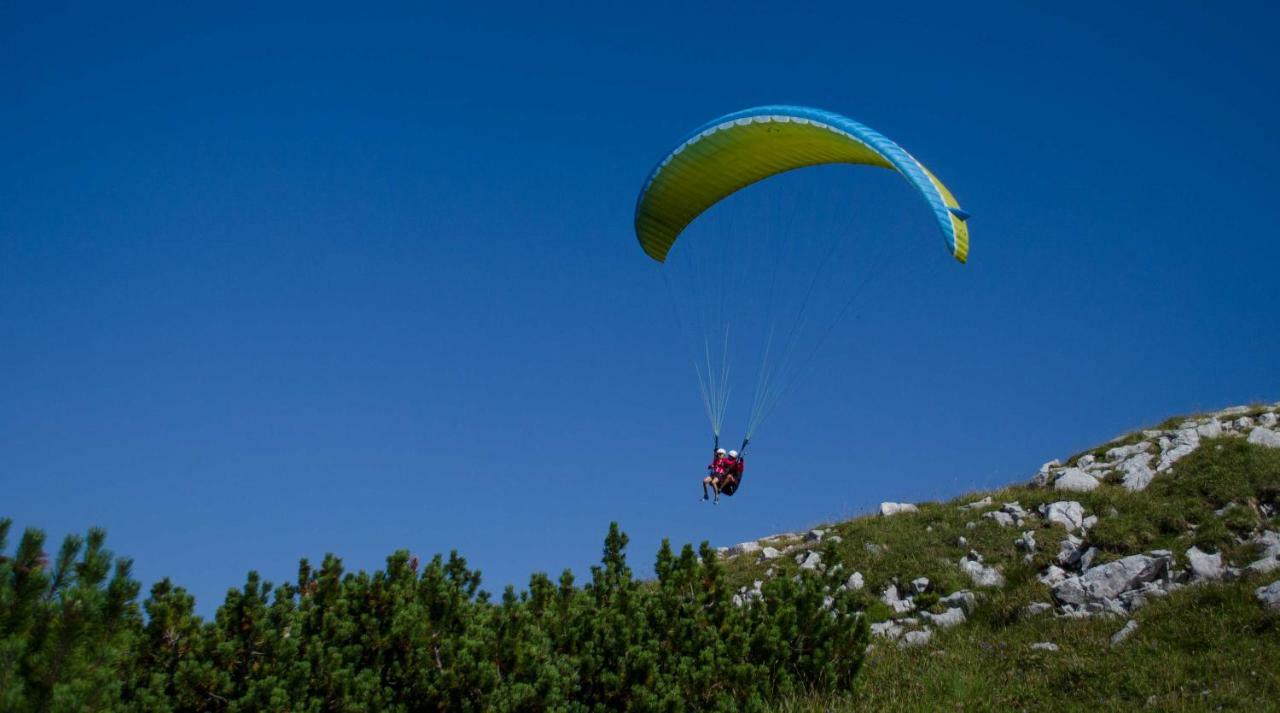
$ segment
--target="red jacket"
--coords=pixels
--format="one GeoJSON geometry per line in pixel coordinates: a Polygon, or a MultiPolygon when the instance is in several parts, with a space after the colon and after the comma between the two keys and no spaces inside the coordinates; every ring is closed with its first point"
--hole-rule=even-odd
{"type": "Polygon", "coordinates": [[[712,462],[708,468],[714,475],[721,475],[725,473],[730,461],[727,457],[719,456],[714,456],[712,462]]]}
{"type": "Polygon", "coordinates": [[[725,470],[726,473],[740,479],[744,469],[744,457],[740,457],[737,459],[727,459],[725,470]]]}

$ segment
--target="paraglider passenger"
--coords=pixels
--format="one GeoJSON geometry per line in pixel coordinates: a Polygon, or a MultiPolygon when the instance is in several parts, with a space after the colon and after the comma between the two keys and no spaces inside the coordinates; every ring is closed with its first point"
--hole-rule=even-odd
{"type": "Polygon", "coordinates": [[[717,501],[719,496],[720,482],[724,475],[726,466],[728,465],[726,451],[722,448],[717,448],[714,452],[712,461],[707,468],[708,474],[703,481],[704,501],[708,499],[707,485],[710,485],[715,492],[717,501]]]}
{"type": "Polygon", "coordinates": [[[723,475],[720,481],[718,490],[731,497],[738,488],[745,466],[745,454],[740,454],[732,449],[727,456],[723,475]]]}

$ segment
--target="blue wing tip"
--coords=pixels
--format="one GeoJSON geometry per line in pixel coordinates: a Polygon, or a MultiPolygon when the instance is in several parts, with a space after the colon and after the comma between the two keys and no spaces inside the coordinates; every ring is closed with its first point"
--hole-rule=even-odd
{"type": "Polygon", "coordinates": [[[961,221],[967,221],[971,217],[970,213],[958,207],[949,207],[948,211],[961,221]]]}

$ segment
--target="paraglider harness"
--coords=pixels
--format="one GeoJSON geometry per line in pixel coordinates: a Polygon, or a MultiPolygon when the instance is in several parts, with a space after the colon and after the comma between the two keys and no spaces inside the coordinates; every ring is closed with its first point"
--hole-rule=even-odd
{"type": "MultiPolygon", "coordinates": [[[[738,452],[738,457],[731,468],[723,472],[717,485],[718,493],[728,496],[732,496],[740,486],[743,470],[743,463],[745,456],[745,451],[749,442],[749,438],[744,440],[738,452]]],[[[716,435],[714,448],[718,450],[719,439],[716,435]]]]}

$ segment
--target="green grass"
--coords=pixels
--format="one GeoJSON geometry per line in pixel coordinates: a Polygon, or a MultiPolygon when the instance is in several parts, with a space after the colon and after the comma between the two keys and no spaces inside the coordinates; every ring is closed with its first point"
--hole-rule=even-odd
{"type": "MultiPolygon", "coordinates": [[[[934,588],[921,602],[938,610],[934,596],[968,588],[979,594],[978,606],[966,624],[935,634],[929,645],[906,649],[878,638],[852,691],[836,697],[795,699],[776,709],[780,711],[933,710],[1280,710],[1280,615],[1266,611],[1254,598],[1254,589],[1276,579],[1275,574],[1222,584],[1186,587],[1137,611],[1138,632],[1116,649],[1108,641],[1125,622],[1118,618],[1060,619],[1050,614],[1024,615],[1027,603],[1051,601],[1050,590],[1035,578],[1054,558],[1067,532],[1034,516],[1021,527],[1003,528],[981,514],[1016,500],[1030,513],[1043,503],[1075,499],[1099,519],[1086,541],[1099,549],[1096,564],[1152,549],[1171,549],[1180,568],[1190,546],[1220,553],[1239,566],[1257,556],[1244,541],[1262,528],[1280,529],[1280,522],[1263,520],[1258,505],[1280,503],[1280,450],[1251,445],[1238,436],[1202,440],[1202,446],[1156,478],[1145,492],[1131,493],[1111,483],[1085,494],[1019,487],[965,495],[945,503],[919,503],[920,512],[886,517],[871,516],[823,526],[843,541],[816,545],[828,565],[839,562],[844,575],[860,570],[868,586],[863,595],[867,617],[874,622],[898,616],[876,598],[886,583],[896,580],[901,591],[916,577],[928,576],[934,588]],[[1007,586],[998,590],[976,590],[956,565],[971,548],[1004,573],[1007,586]],[[1014,544],[1023,530],[1034,530],[1039,550],[1028,564],[1014,544]],[[996,507],[971,511],[957,507],[991,494],[996,507]],[[1031,651],[1031,643],[1050,641],[1061,647],[1059,652],[1031,651]],[[1214,512],[1230,504],[1236,505],[1219,515],[1214,512]]],[[[780,577],[797,572],[793,552],[769,563],[757,563],[752,555],[726,561],[727,578],[737,586],[762,577],[770,565],[780,577]]],[[[1140,435],[1110,442],[1094,453],[1140,440],[1140,435]]],[[[1169,419],[1175,427],[1186,418],[1169,419]]]]}

